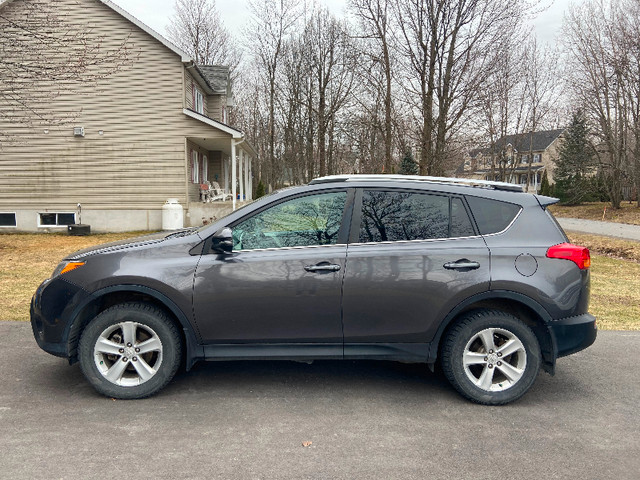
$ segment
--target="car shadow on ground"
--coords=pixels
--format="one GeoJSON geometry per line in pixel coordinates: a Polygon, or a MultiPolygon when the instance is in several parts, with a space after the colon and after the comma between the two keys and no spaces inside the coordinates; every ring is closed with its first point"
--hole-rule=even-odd
{"type": "MultiPolygon", "coordinates": [[[[303,400],[329,396],[357,398],[361,397],[427,403],[440,402],[470,404],[457,393],[438,368],[432,373],[425,364],[406,364],[388,361],[354,360],[319,360],[310,364],[290,361],[245,361],[199,362],[188,372],[180,371],[165,389],[152,397],[158,400],[181,397],[231,398],[263,397],[293,398],[303,400]]],[[[104,398],[94,390],[85,379],[77,363],[70,367],[64,359],[42,358],[21,375],[19,389],[23,389],[25,394],[32,394],[38,391],[45,396],[104,398]]],[[[571,370],[559,368],[555,377],[541,372],[531,390],[513,405],[530,405],[581,398],[593,394],[593,387],[581,383],[581,375],[573,376],[571,370]]]]}

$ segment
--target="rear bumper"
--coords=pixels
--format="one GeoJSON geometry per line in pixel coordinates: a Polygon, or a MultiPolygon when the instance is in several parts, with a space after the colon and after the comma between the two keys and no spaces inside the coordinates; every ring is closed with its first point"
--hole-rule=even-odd
{"type": "Polygon", "coordinates": [[[563,357],[580,351],[588,347],[594,343],[597,335],[596,317],[587,313],[581,315],[555,320],[548,323],[550,333],[554,338],[557,351],[556,357],[563,357]]]}

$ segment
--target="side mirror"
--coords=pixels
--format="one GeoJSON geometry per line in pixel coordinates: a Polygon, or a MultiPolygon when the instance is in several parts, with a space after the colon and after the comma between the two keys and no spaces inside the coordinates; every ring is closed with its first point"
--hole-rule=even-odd
{"type": "Polygon", "coordinates": [[[221,254],[231,254],[233,249],[233,245],[232,230],[227,227],[221,230],[212,236],[212,240],[211,247],[211,251],[221,254]]]}

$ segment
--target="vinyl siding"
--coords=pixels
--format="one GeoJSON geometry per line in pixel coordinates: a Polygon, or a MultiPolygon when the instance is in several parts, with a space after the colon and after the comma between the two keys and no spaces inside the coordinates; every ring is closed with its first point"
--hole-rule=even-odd
{"type": "Polygon", "coordinates": [[[211,95],[206,98],[208,98],[208,105],[209,117],[221,122],[223,121],[222,116],[222,107],[223,95],[211,95]]]}
{"type": "Polygon", "coordinates": [[[198,85],[190,73],[186,70],[185,77],[185,96],[186,108],[188,108],[195,111],[194,96],[194,88],[201,92],[203,96],[203,108],[205,116],[209,116],[208,97],[198,85]]]}
{"type": "MultiPolygon", "coordinates": [[[[0,211],[11,211],[16,207],[55,211],[74,211],[78,201],[87,209],[160,209],[167,198],[176,197],[184,205],[187,201],[188,166],[185,136],[230,138],[226,134],[184,115],[182,111],[185,104],[185,69],[178,55],[111,9],[97,0],[60,0],[57,13],[63,21],[91,31],[94,36],[101,39],[103,49],[116,48],[126,40],[130,62],[112,75],[93,85],[74,85],[74,93],[63,93],[56,97],[41,95],[40,106],[54,112],[71,113],[74,118],[65,125],[59,126],[36,122],[27,126],[15,123],[0,123],[0,132],[10,135],[10,143],[4,142],[0,151],[0,211]],[[84,126],[85,137],[73,137],[73,126],[84,126]]],[[[16,0],[2,9],[2,14],[10,20],[19,14],[24,0],[16,0]]],[[[40,84],[23,86],[36,92],[57,91],[61,85],[40,84]]],[[[41,58],[55,58],[53,53],[42,51],[41,58]]],[[[0,29],[8,27],[0,19],[0,29]]]]}

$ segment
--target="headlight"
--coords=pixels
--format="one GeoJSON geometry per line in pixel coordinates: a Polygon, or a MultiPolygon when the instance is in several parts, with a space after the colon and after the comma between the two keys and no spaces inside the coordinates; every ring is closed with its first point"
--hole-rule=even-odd
{"type": "Polygon", "coordinates": [[[58,276],[66,273],[82,266],[87,262],[69,261],[63,261],[57,266],[52,275],[51,278],[54,278],[58,276]]]}

